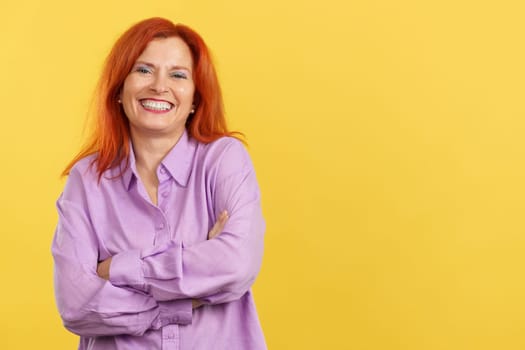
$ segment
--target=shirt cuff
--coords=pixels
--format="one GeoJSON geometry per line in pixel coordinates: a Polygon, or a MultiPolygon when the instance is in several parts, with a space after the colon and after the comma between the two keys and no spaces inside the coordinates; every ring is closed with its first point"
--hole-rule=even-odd
{"type": "Polygon", "coordinates": [[[173,300],[169,301],[159,302],[159,307],[160,311],[159,318],[162,325],[163,326],[170,324],[187,325],[192,323],[192,303],[191,299],[181,299],[177,300],[173,300]]]}
{"type": "Polygon", "coordinates": [[[142,268],[142,261],[140,257],[140,250],[129,250],[117,254],[113,256],[110,264],[109,281],[116,286],[129,286],[144,291],[145,284],[144,280],[144,276],[142,268]]]}
{"type": "Polygon", "coordinates": [[[141,255],[142,263],[142,277],[145,284],[149,279],[158,280],[172,280],[182,277],[182,244],[174,241],[170,241],[147,250],[142,251],[141,255]]]}

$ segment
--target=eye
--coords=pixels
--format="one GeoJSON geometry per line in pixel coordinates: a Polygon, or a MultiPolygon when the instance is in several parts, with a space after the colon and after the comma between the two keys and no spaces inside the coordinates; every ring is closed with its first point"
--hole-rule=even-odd
{"type": "Polygon", "coordinates": [[[170,75],[174,78],[181,79],[187,79],[187,75],[183,72],[177,71],[178,72],[174,72],[170,75]]]}
{"type": "Polygon", "coordinates": [[[134,70],[137,72],[143,74],[147,74],[151,73],[151,69],[149,67],[143,66],[139,66],[134,70]]]}

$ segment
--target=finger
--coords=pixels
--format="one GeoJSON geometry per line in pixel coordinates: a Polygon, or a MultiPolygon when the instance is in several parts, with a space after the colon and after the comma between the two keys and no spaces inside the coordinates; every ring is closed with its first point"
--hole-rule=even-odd
{"type": "Polygon", "coordinates": [[[211,239],[215,237],[220,234],[223,230],[226,223],[229,217],[227,211],[223,211],[219,216],[216,222],[210,231],[208,235],[208,239],[211,239]]]}
{"type": "Polygon", "coordinates": [[[218,221],[219,225],[221,225],[223,229],[224,227],[224,226],[229,216],[228,217],[228,213],[225,209],[220,215],[218,221]]]}
{"type": "Polygon", "coordinates": [[[221,233],[228,218],[228,215],[226,211],[222,211],[213,227],[209,233],[208,238],[211,239],[215,237],[221,233]]]}
{"type": "Polygon", "coordinates": [[[203,305],[203,302],[199,300],[195,299],[192,299],[192,308],[194,309],[198,308],[203,305]]]}

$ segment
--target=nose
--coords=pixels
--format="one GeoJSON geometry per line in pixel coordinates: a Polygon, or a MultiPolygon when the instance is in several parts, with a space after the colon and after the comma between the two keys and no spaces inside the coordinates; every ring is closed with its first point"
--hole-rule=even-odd
{"type": "Polygon", "coordinates": [[[150,86],[151,91],[155,92],[156,93],[164,93],[168,91],[167,82],[167,81],[166,77],[162,74],[158,73],[154,75],[154,78],[150,86]]]}

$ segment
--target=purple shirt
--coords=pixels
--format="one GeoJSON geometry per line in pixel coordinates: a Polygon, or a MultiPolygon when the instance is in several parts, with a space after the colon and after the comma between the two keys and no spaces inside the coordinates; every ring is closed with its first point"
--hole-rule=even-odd
{"type": "Polygon", "coordinates": [[[103,349],[258,350],[266,347],[250,289],[259,271],[262,259],[265,224],[261,212],[260,195],[252,163],[243,145],[233,138],[222,138],[210,144],[199,143],[184,133],[176,145],[164,159],[158,169],[158,206],[152,204],[137,173],[133,152],[127,170],[119,177],[120,168],[116,167],[105,172],[100,182],[94,168],[90,167],[93,156],[82,159],[72,169],[63,192],[57,202],[59,219],[52,247],[55,264],[55,289],[57,305],[66,328],[80,336],[79,349],[103,349]],[[228,210],[229,217],[224,229],[217,237],[207,240],[208,233],[223,210],[228,210]],[[98,262],[112,256],[109,281],[99,278],[96,272],[98,262]],[[191,299],[201,299],[206,304],[192,311],[191,299]]]}

